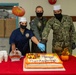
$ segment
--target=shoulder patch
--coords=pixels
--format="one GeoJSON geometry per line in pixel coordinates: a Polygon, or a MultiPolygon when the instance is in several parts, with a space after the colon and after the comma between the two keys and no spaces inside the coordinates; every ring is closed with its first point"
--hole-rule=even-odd
{"type": "Polygon", "coordinates": [[[33,25],[34,24],[34,20],[33,19],[30,23],[30,25],[33,25]]]}
{"type": "Polygon", "coordinates": [[[35,23],[31,21],[30,24],[33,25],[35,23]]]}
{"type": "Polygon", "coordinates": [[[33,19],[32,21],[34,21],[33,19]]]}

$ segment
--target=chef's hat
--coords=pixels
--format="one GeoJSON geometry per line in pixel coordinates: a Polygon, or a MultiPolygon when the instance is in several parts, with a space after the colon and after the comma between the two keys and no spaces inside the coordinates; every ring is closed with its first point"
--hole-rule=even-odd
{"type": "Polygon", "coordinates": [[[61,6],[59,5],[55,5],[53,8],[53,10],[60,10],[61,8],[61,6]]]}
{"type": "Polygon", "coordinates": [[[26,17],[21,17],[19,21],[20,22],[27,22],[26,17]]]}

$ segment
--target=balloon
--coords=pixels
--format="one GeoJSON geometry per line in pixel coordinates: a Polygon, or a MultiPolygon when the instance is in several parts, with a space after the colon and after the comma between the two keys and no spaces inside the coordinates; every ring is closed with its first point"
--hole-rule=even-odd
{"type": "Polygon", "coordinates": [[[17,16],[20,17],[24,16],[25,12],[25,11],[22,7],[18,6],[14,6],[12,9],[12,13],[17,16]]]}
{"type": "Polygon", "coordinates": [[[48,0],[49,3],[53,5],[54,4],[58,1],[56,0],[48,0]]]}

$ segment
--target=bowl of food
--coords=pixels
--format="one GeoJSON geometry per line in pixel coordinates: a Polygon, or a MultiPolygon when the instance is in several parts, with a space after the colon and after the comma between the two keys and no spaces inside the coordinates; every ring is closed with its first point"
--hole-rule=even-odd
{"type": "Polygon", "coordinates": [[[11,61],[19,61],[21,57],[21,52],[19,50],[15,50],[15,52],[10,52],[10,56],[9,54],[11,61]]]}

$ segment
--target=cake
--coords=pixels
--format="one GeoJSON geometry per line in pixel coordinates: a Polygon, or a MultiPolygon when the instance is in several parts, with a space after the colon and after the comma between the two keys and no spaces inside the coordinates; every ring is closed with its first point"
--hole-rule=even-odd
{"type": "Polygon", "coordinates": [[[46,71],[53,70],[57,71],[55,70],[65,70],[64,65],[63,67],[63,63],[60,59],[57,54],[47,54],[41,53],[43,54],[39,53],[27,53],[24,59],[23,64],[23,71],[44,71],[45,70],[46,71]]]}

